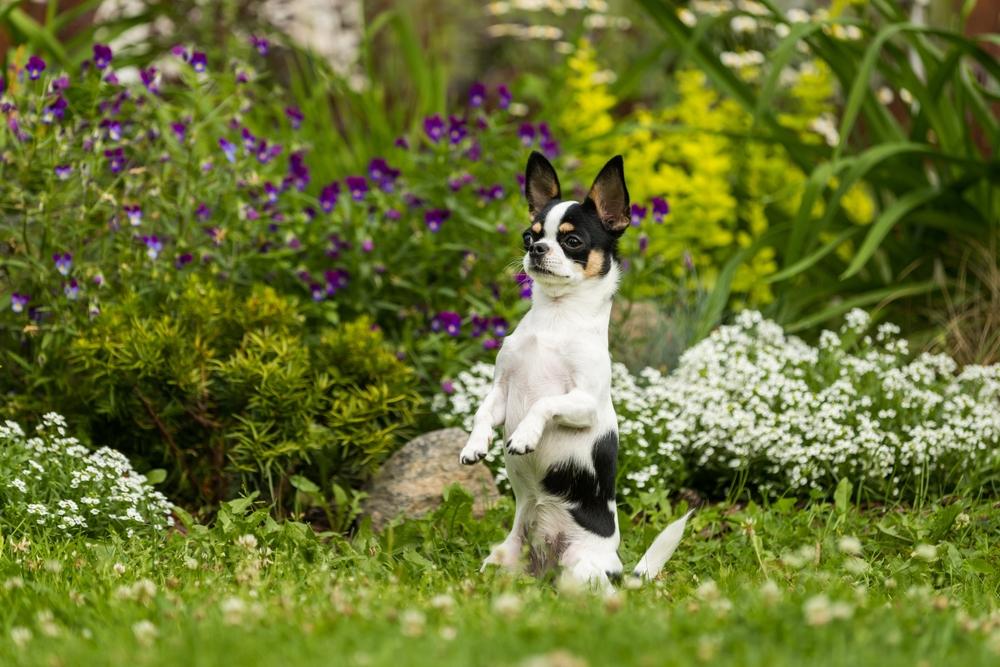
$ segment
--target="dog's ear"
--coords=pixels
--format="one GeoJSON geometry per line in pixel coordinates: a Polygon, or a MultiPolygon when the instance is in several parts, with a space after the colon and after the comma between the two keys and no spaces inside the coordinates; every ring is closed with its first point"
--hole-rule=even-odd
{"type": "Polygon", "coordinates": [[[623,157],[619,155],[612,158],[602,169],[596,178],[584,202],[584,207],[591,207],[598,215],[606,229],[613,234],[620,235],[630,225],[629,197],[624,177],[623,157]]]}
{"type": "Polygon", "coordinates": [[[559,181],[555,170],[548,160],[539,152],[533,151],[528,159],[525,176],[525,193],[528,203],[530,215],[533,217],[545,207],[548,203],[561,198],[561,191],[559,181]]]}

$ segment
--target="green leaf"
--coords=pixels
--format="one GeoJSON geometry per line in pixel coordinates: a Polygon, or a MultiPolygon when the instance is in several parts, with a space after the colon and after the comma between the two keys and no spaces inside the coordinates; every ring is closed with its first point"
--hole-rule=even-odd
{"type": "Polygon", "coordinates": [[[786,326],[786,332],[795,333],[822,323],[839,316],[855,307],[865,307],[882,302],[889,302],[897,299],[929,292],[939,288],[938,282],[934,280],[929,280],[924,282],[914,283],[874,290],[837,302],[814,314],[806,317],[786,326]]]}
{"type": "Polygon", "coordinates": [[[294,475],[289,477],[289,481],[294,488],[304,493],[311,494],[315,494],[320,492],[320,487],[309,479],[301,475],[294,475]]]}
{"type": "Polygon", "coordinates": [[[57,36],[19,8],[14,7],[9,11],[5,21],[24,36],[27,41],[36,47],[46,49],[64,68],[68,63],[67,55],[57,36]]]}
{"type": "Polygon", "coordinates": [[[165,469],[158,468],[148,471],[145,475],[148,483],[152,485],[156,485],[165,481],[167,474],[165,469]]]}
{"type": "Polygon", "coordinates": [[[843,477],[839,481],[834,494],[835,507],[838,514],[843,515],[848,511],[850,504],[850,499],[853,487],[849,478],[843,477]]]}
{"type": "Polygon", "coordinates": [[[883,211],[873,224],[852,262],[841,276],[842,279],[850,277],[859,271],[877,249],[882,241],[896,222],[909,212],[928,202],[941,194],[941,190],[935,187],[931,187],[923,189],[911,191],[899,198],[883,211]]]}

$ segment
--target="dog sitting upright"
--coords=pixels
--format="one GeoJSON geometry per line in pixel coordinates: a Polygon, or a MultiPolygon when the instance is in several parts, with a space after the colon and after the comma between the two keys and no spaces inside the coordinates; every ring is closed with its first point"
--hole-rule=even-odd
{"type": "MultiPolygon", "coordinates": [[[[602,168],[584,202],[562,201],[559,181],[554,168],[542,154],[533,151],[527,163],[525,189],[531,221],[524,235],[524,270],[534,281],[531,309],[505,341],[498,355],[492,388],[477,411],[470,437],[460,456],[463,464],[474,464],[486,456],[496,426],[504,425],[506,467],[516,500],[515,518],[508,538],[494,548],[483,564],[515,569],[519,566],[523,547],[527,546],[536,569],[557,565],[573,580],[607,589],[622,573],[615,494],[618,424],[611,398],[611,364],[608,348],[608,329],[613,297],[620,277],[616,243],[630,224],[630,208],[621,155],[613,158],[602,168]]],[[[655,577],[681,540],[687,514],[659,535],[633,572],[638,576],[655,577]]]]}

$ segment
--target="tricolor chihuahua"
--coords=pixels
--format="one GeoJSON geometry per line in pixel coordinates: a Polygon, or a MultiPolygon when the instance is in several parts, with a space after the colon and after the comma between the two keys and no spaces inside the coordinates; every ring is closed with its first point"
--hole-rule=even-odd
{"type": "MultiPolygon", "coordinates": [[[[497,359],[492,388],[477,411],[470,437],[460,456],[462,464],[474,464],[486,456],[496,426],[504,426],[505,462],[517,504],[512,528],[506,539],[494,548],[483,564],[517,569],[526,546],[535,572],[557,565],[570,580],[608,590],[624,569],[617,552],[620,539],[615,497],[618,424],[611,398],[611,361],[607,345],[612,302],[620,277],[616,243],[630,224],[630,209],[622,156],[615,156],[602,168],[583,203],[562,200],[557,172],[543,155],[534,151],[527,162],[525,188],[531,222],[524,234],[524,271],[534,280],[530,310],[504,342],[497,359]]],[[[662,531],[633,571],[636,576],[654,578],[680,542],[688,514],[662,531]]]]}

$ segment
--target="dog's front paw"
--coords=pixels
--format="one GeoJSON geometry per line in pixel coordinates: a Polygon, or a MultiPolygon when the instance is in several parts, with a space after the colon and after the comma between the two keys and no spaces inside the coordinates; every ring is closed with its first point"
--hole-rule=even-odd
{"type": "Polygon", "coordinates": [[[484,560],[480,568],[480,572],[485,572],[489,566],[496,566],[509,571],[517,571],[520,566],[520,545],[506,541],[495,546],[488,557],[484,560]]]}
{"type": "Polygon", "coordinates": [[[515,455],[523,455],[534,451],[537,447],[544,430],[544,423],[529,418],[521,422],[515,430],[511,437],[507,440],[506,447],[508,454],[515,455]]]}
{"type": "Polygon", "coordinates": [[[472,465],[483,459],[487,454],[489,444],[488,439],[479,437],[472,435],[460,454],[460,462],[465,465],[472,465]]]}

